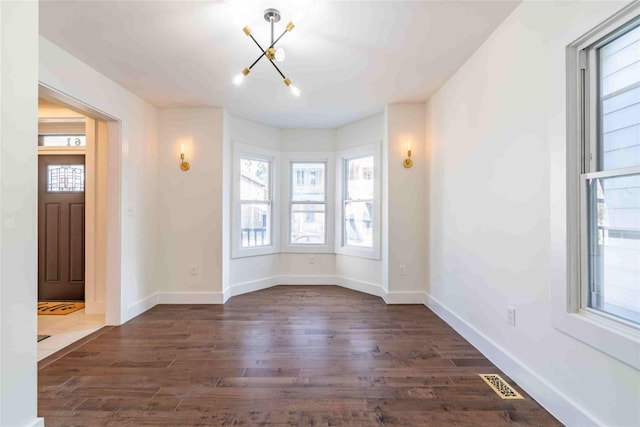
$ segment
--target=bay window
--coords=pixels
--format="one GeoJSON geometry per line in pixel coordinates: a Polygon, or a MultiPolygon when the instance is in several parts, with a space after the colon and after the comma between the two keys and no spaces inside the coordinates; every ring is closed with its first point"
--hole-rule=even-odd
{"type": "Polygon", "coordinates": [[[290,213],[289,220],[289,245],[325,245],[327,224],[326,211],[327,200],[326,181],[326,162],[291,162],[290,167],[291,185],[289,209],[290,213]]]}

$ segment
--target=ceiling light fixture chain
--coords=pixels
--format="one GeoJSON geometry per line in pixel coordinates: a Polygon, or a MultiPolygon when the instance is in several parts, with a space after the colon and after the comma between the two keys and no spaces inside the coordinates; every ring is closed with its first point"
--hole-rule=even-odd
{"type": "Polygon", "coordinates": [[[280,12],[276,9],[270,8],[265,10],[264,15],[264,19],[270,24],[271,34],[271,44],[267,49],[263,49],[259,42],[253,37],[251,29],[247,26],[243,27],[243,32],[252,39],[261,51],[260,55],[248,68],[244,68],[241,73],[233,77],[233,85],[241,85],[246,77],[254,66],[264,57],[266,57],[283,79],[284,83],[295,97],[300,97],[300,90],[297,86],[293,85],[290,79],[284,75],[277,65],[273,61],[274,59],[279,62],[285,61],[285,51],[281,48],[276,49],[275,46],[286,33],[292,31],[295,26],[291,21],[287,24],[284,31],[278,38],[274,40],[274,24],[280,21],[281,17],[280,12]]]}

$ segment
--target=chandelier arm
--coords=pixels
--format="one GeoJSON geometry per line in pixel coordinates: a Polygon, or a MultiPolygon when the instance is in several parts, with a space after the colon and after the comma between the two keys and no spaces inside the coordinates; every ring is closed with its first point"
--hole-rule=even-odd
{"type": "Polygon", "coordinates": [[[275,67],[276,71],[280,74],[283,79],[286,79],[286,77],[281,71],[278,67],[271,59],[267,58],[271,64],[275,67]]]}
{"type": "MultiPolygon", "coordinates": [[[[253,36],[252,34],[249,34],[249,37],[252,39],[262,52],[262,55],[256,61],[256,62],[264,56],[265,56],[266,52],[253,36]]],[[[267,57],[267,58],[271,64],[275,67],[276,71],[281,75],[284,80],[286,77],[272,60],[267,57]]]]}
{"type": "Polygon", "coordinates": [[[272,43],[269,48],[273,48],[278,42],[288,31],[286,30],[274,41],[272,41],[272,43]]]}
{"type": "MultiPolygon", "coordinates": [[[[262,56],[266,55],[266,50],[262,48],[262,47],[253,36],[252,34],[249,34],[249,36],[254,42],[262,52],[262,55],[255,61],[257,62],[262,56]]],[[[278,42],[288,31],[286,29],[276,40],[272,42],[272,43],[267,50],[274,47],[278,42]]]]}
{"type": "Polygon", "coordinates": [[[249,68],[249,69],[253,69],[252,68],[261,58],[266,56],[266,50],[264,50],[257,40],[250,34],[249,36],[254,42],[261,51],[262,53],[254,62],[249,68]]]}
{"type": "Polygon", "coordinates": [[[266,50],[262,48],[262,47],[253,36],[252,34],[249,34],[249,36],[254,42],[262,52],[264,56],[266,54],[266,50]]]}
{"type": "Polygon", "coordinates": [[[264,52],[248,67],[250,70],[265,56],[265,52],[264,52]]]}

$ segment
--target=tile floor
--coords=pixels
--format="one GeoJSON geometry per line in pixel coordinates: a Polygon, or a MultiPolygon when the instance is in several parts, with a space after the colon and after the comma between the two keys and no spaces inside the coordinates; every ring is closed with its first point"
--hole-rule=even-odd
{"type": "Polygon", "coordinates": [[[99,329],[105,325],[105,318],[104,314],[86,314],[84,309],[65,315],[38,315],[38,334],[52,335],[38,343],[38,361],[39,361],[70,344],[99,329]]]}

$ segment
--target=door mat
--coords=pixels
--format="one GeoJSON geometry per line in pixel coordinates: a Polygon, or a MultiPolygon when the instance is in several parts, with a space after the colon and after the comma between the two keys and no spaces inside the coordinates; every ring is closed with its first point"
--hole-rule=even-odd
{"type": "Polygon", "coordinates": [[[37,335],[37,342],[39,342],[45,339],[50,337],[50,335],[37,335]]]}
{"type": "Polygon", "coordinates": [[[79,310],[84,308],[85,304],[82,302],[38,302],[38,315],[65,315],[79,310]]]}

